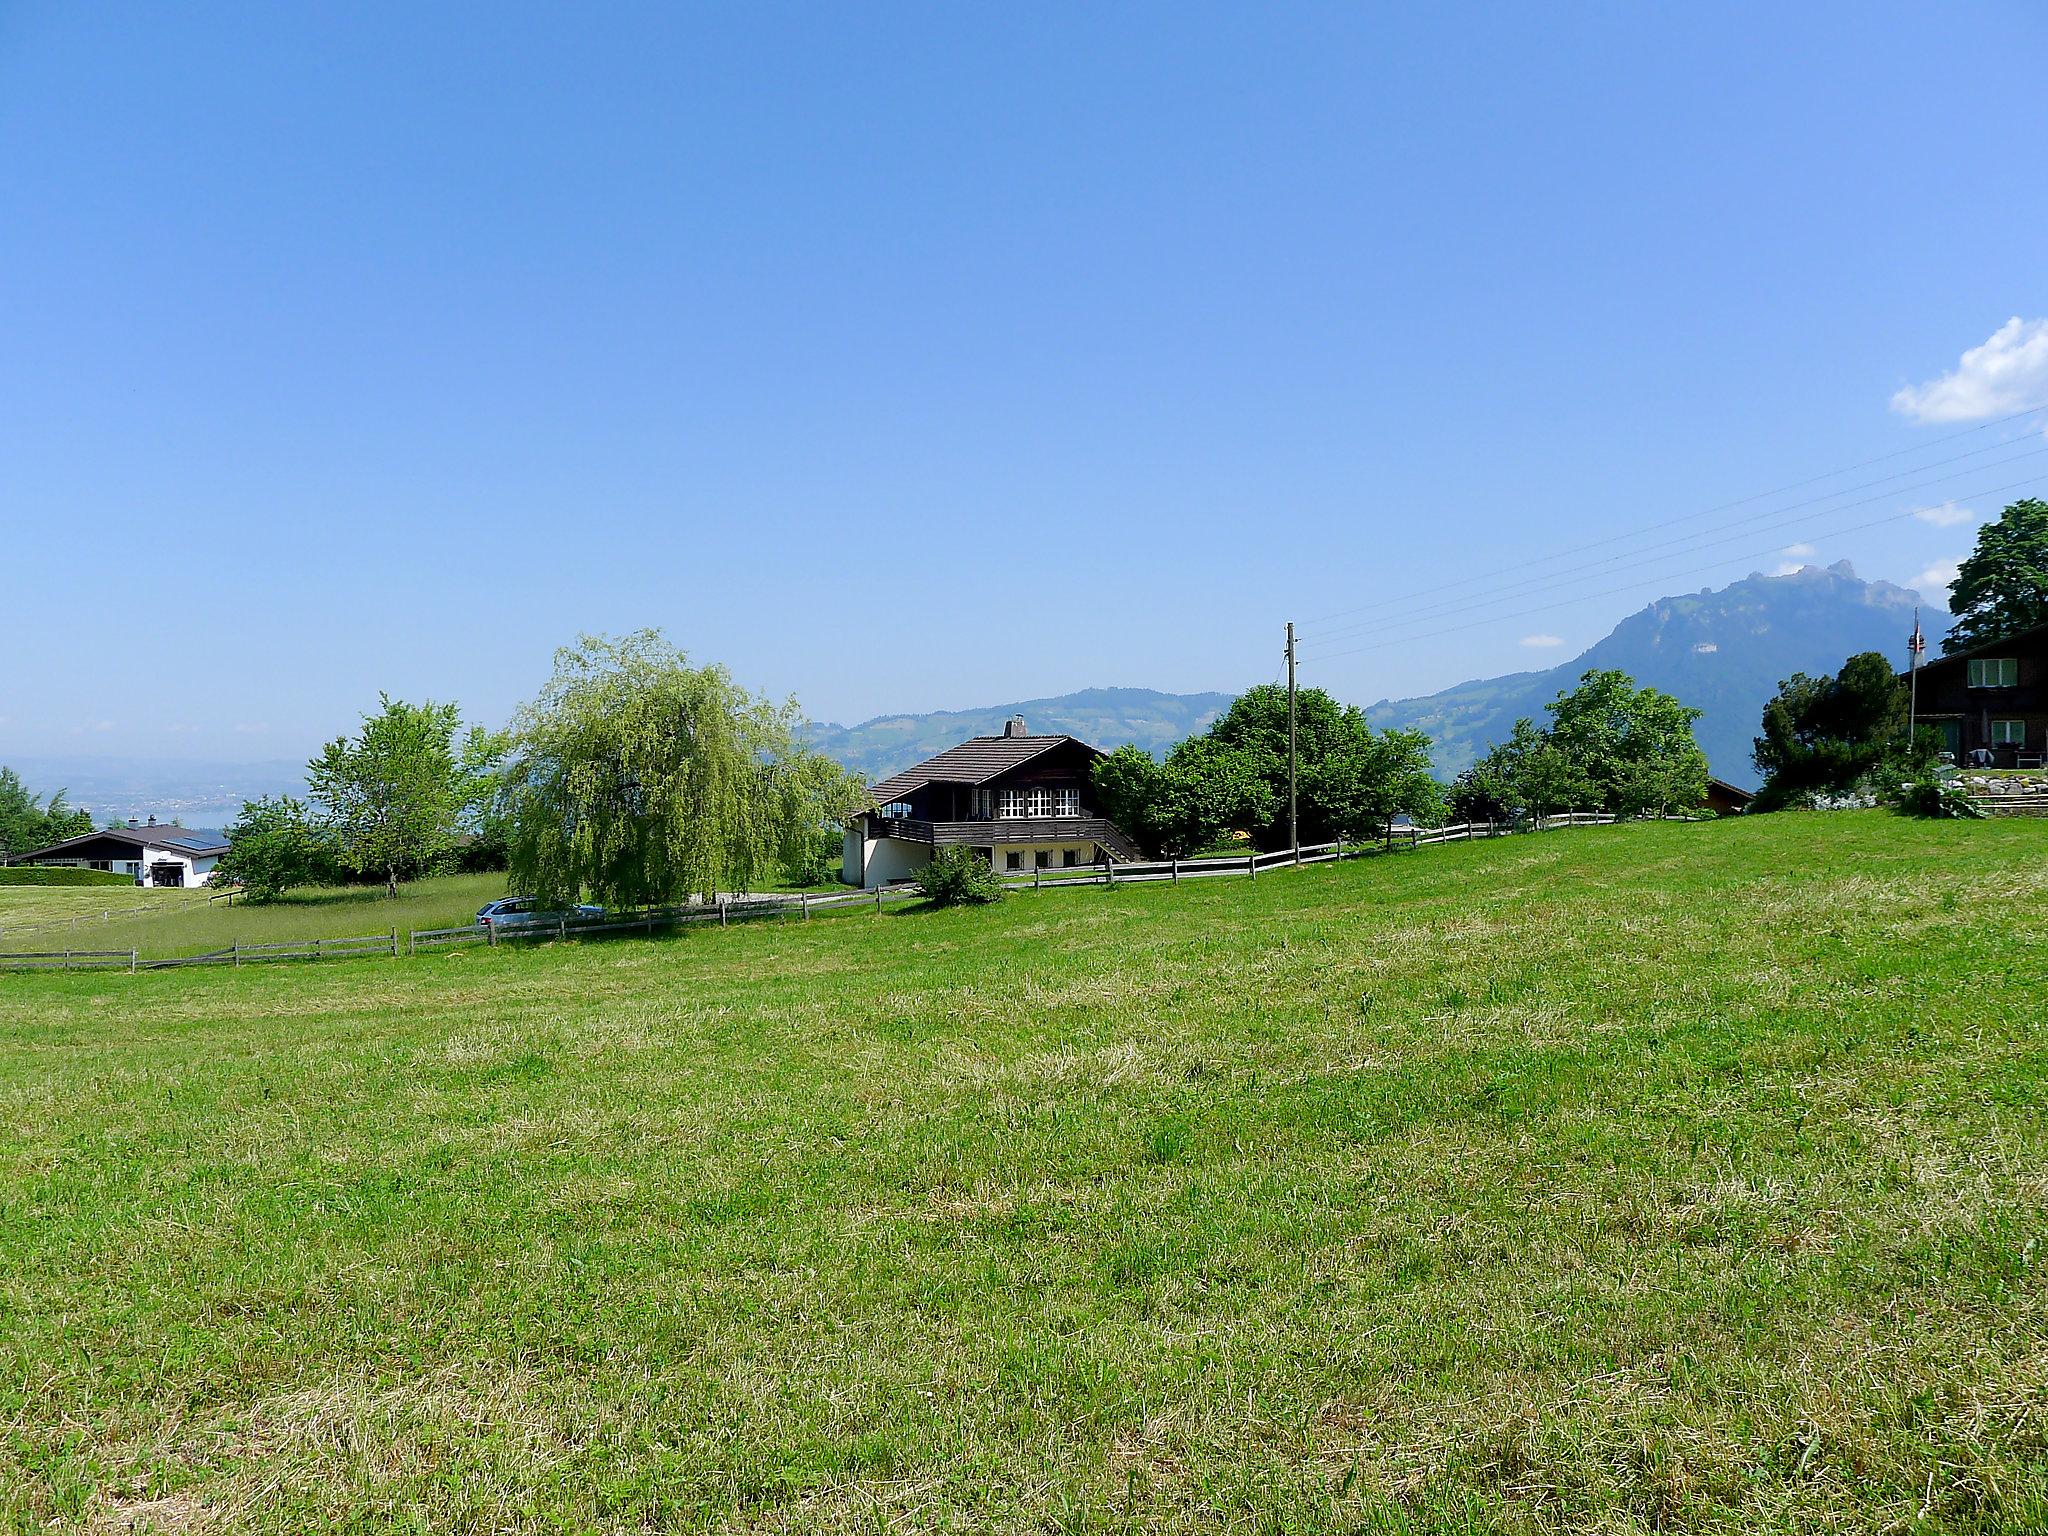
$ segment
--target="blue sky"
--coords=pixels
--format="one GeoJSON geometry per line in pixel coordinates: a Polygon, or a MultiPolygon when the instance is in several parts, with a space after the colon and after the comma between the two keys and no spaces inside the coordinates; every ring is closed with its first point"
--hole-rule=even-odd
{"type": "MultiPolygon", "coordinates": [[[[2048,203],[2038,188],[2048,22],[2037,5],[1634,7],[537,7],[0,5],[0,523],[6,528],[0,752],[296,758],[390,691],[499,721],[538,686],[560,641],[648,625],[823,719],[972,705],[1102,684],[1231,689],[1274,676],[1282,621],[1394,603],[1418,589],[1721,503],[1883,454],[2040,446],[2037,419],[1922,448],[2048,393],[2048,203]]],[[[1374,649],[1308,644],[1304,676],[1360,703],[1560,659],[1651,598],[1773,567],[1738,540],[1706,574],[1632,573],[1446,616],[1366,618],[1374,649]]],[[[1965,552],[1982,499],[1925,520],[1896,515],[2033,472],[2040,459],[1861,508],[1884,527],[1783,542],[1906,583],[1965,552]]]]}

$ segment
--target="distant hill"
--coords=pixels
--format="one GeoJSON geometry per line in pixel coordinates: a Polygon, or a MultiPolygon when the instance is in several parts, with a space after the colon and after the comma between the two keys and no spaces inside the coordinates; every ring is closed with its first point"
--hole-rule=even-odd
{"type": "Polygon", "coordinates": [[[1159,756],[1178,741],[1203,730],[1228,707],[1232,696],[1225,693],[1171,694],[1138,688],[1095,688],[1059,696],[959,711],[879,716],[854,726],[822,723],[812,725],[808,739],[816,749],[876,781],[973,736],[999,734],[1009,716],[1022,715],[1032,733],[1068,733],[1106,750],[1131,743],[1159,756]]]}
{"type": "MultiPolygon", "coordinates": [[[[1432,737],[1437,768],[1448,778],[1507,735],[1520,716],[1543,720],[1543,706],[1592,668],[1617,668],[1706,712],[1694,729],[1715,776],[1749,787],[1758,781],[1748,758],[1764,704],[1791,672],[1833,673],[1850,654],[1875,649],[1903,664],[1917,595],[1889,583],[1861,581],[1847,561],[1776,577],[1757,574],[1724,588],[1661,599],[1619,623],[1609,635],[1569,662],[1550,669],[1468,682],[1426,697],[1380,702],[1366,711],[1373,726],[1420,729],[1432,737]]],[[[1921,620],[1935,653],[1952,620],[1940,608],[1926,607],[1921,620]]]]}

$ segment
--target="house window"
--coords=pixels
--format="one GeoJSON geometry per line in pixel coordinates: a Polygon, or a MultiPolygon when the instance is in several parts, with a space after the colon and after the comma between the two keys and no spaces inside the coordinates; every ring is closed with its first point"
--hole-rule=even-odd
{"type": "Polygon", "coordinates": [[[1006,868],[1010,870],[1020,870],[1022,866],[1022,851],[1013,850],[1006,853],[1006,868]]]}
{"type": "Polygon", "coordinates": [[[910,804],[906,802],[893,802],[884,807],[883,811],[884,817],[897,818],[909,818],[913,812],[910,804]]]}
{"type": "Polygon", "coordinates": [[[2020,747],[2025,745],[2025,722],[2021,720],[1993,720],[1990,724],[1990,741],[1993,746],[2003,746],[2020,747]]]}
{"type": "Polygon", "coordinates": [[[1035,859],[1036,867],[1043,869],[1052,867],[1052,851],[1040,849],[1036,852],[1035,859]]]}
{"type": "Polygon", "coordinates": [[[1054,797],[1051,788],[1042,785],[1031,787],[1028,792],[1029,815],[1035,818],[1050,817],[1053,813],[1054,797]]]}
{"type": "Polygon", "coordinates": [[[1967,664],[1967,686],[1974,688],[2000,688],[2017,686],[2018,659],[2013,657],[1972,659],[1967,664]]]}
{"type": "Polygon", "coordinates": [[[1006,788],[999,792],[997,804],[997,816],[1002,819],[1022,819],[1026,814],[1026,794],[1022,789],[1006,788]]]}
{"type": "Polygon", "coordinates": [[[993,792],[986,787],[975,787],[971,794],[971,807],[970,814],[973,819],[990,819],[994,815],[993,792]]]}
{"type": "Polygon", "coordinates": [[[1070,848],[1063,851],[1062,861],[1064,866],[1069,868],[1076,867],[1078,863],[1078,850],[1070,848]]]}
{"type": "Polygon", "coordinates": [[[1076,786],[1066,786],[1058,789],[1056,793],[1056,815],[1063,817],[1077,817],[1081,815],[1080,791],[1076,786]]]}

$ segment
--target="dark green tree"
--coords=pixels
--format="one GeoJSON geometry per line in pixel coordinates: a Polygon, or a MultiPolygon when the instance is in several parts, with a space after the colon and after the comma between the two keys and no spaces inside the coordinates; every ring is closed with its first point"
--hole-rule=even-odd
{"type": "Polygon", "coordinates": [[[1783,681],[1763,712],[1760,735],[1753,741],[1752,762],[1765,781],[1750,809],[1764,811],[1801,803],[1814,794],[1846,793],[1883,770],[1917,771],[1932,758],[1931,741],[1908,741],[1908,689],[1881,652],[1864,652],[1850,658],[1835,676],[1815,678],[1799,672],[1783,681]]]}
{"type": "MultiPolygon", "coordinates": [[[[1412,732],[1376,734],[1358,707],[1340,704],[1323,689],[1307,688],[1297,694],[1299,841],[1323,843],[1341,834],[1364,836],[1376,831],[1393,814],[1408,814],[1420,821],[1433,821],[1442,814],[1442,790],[1427,770],[1428,738],[1412,732]]],[[[1236,749],[1266,787],[1273,814],[1249,830],[1266,847],[1285,845],[1288,778],[1288,713],[1286,688],[1264,683],[1239,696],[1207,735],[1217,745],[1236,749]]]]}
{"type": "Polygon", "coordinates": [[[2030,497],[2007,505],[1999,519],[1979,529],[1974,552],[1961,563],[1949,600],[1956,622],[1942,644],[1947,655],[1973,649],[2048,623],[2048,502],[2030,497]]]}

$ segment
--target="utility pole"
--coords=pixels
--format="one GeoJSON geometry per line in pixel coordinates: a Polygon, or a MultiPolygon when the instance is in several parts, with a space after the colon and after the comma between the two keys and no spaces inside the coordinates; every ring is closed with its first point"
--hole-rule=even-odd
{"type": "Polygon", "coordinates": [[[1917,738],[1917,676],[1921,656],[1925,648],[1925,641],[1920,622],[1920,609],[1916,604],[1914,629],[1909,642],[1910,659],[1909,666],[1909,730],[1907,748],[1910,755],[1917,738]]]}
{"type": "Polygon", "coordinates": [[[1296,706],[1296,650],[1294,625],[1290,620],[1286,625],[1287,696],[1288,710],[1288,817],[1290,848],[1299,851],[1297,789],[1298,767],[1296,706]]]}

